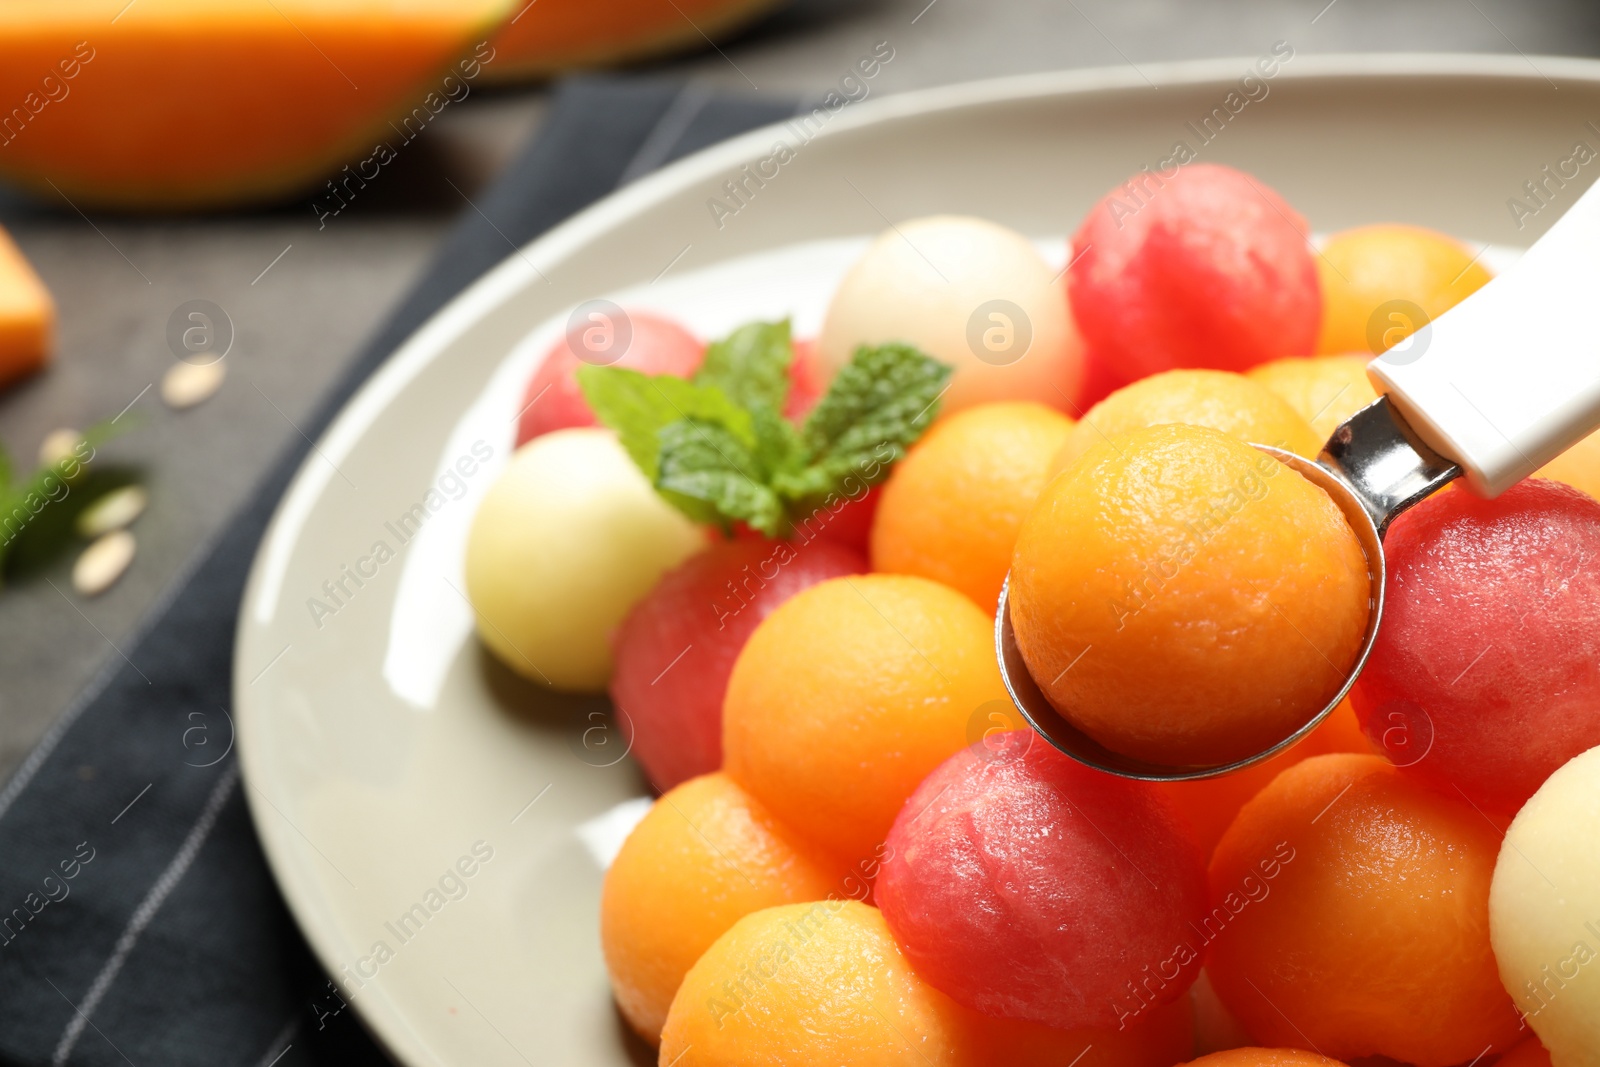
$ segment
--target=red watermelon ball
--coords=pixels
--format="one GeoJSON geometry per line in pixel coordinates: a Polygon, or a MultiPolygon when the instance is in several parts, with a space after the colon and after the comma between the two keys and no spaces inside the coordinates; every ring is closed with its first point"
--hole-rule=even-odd
{"type": "Polygon", "coordinates": [[[834,503],[831,508],[826,505],[818,509],[806,523],[807,528],[815,528],[820,536],[867,554],[869,550],[870,534],[884,487],[879,483],[853,499],[847,497],[834,503]]]}
{"type": "Polygon", "coordinates": [[[1028,730],[990,736],[953,756],[929,775],[904,806],[887,839],[887,855],[876,884],[876,900],[897,941],[920,975],[953,999],[982,1013],[1063,1028],[1118,1028],[1152,1008],[1182,997],[1203,965],[1195,931],[1207,908],[1207,883],[1202,855],[1185,832],[1175,809],[1147,783],[1114,777],[1074,762],[1028,730]]]}
{"type": "Polygon", "coordinates": [[[1091,210],[1072,240],[1073,265],[1066,276],[1070,305],[1095,364],[1110,382],[1121,384],[1175,368],[1206,368],[1242,372],[1263,361],[1313,353],[1322,317],[1321,289],[1305,222],[1276,192],[1243,172],[1222,165],[1196,164],[1165,171],[1142,172],[1112,191],[1091,210]]]}
{"type": "Polygon", "coordinates": [[[1533,478],[1488,501],[1459,486],[1429,498],[1394,521],[1384,541],[1389,585],[1383,620],[1373,652],[1352,693],[1352,702],[1367,736],[1407,772],[1455,797],[1458,789],[1481,808],[1510,816],[1565,762],[1600,743],[1600,502],[1559,483],[1533,478]]]}
{"type": "Polygon", "coordinates": [[[667,374],[688,378],[699,368],[706,347],[682,326],[665,318],[638,311],[624,311],[611,305],[592,313],[598,318],[576,320],[547,352],[530,379],[522,398],[516,442],[517,447],[540,435],[564,428],[596,426],[597,420],[578,387],[576,372],[583,363],[624,367],[652,375],[667,374]]]}
{"type": "Polygon", "coordinates": [[[721,768],[722,702],[736,657],[757,625],[783,602],[804,589],[831,578],[868,572],[865,555],[832,541],[817,538],[805,543],[752,539],[718,541],[663,576],[649,594],[633,608],[616,632],[615,665],[610,691],[613,703],[633,725],[633,754],[655,786],[663,792],[692,777],[721,768]]]}

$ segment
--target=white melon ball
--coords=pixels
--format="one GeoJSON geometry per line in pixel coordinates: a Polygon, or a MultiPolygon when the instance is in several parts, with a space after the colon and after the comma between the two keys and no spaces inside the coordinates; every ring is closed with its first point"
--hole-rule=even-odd
{"type": "Polygon", "coordinates": [[[612,669],[611,636],[631,607],[651,589],[662,573],[706,545],[704,531],[660,498],[608,429],[580,428],[547,433],[522,446],[487,493],[474,518],[467,545],[465,563],[467,591],[476,614],[478,635],[495,655],[516,672],[558,690],[595,693],[606,688],[612,669]]]}
{"type": "Polygon", "coordinates": [[[848,362],[858,345],[906,342],[955,368],[940,409],[947,413],[989,401],[1033,400],[1074,414],[1084,376],[1083,345],[1070,316],[1064,288],[1030,241],[1019,233],[986,220],[960,216],[935,216],[906,222],[882,232],[845,276],[829,305],[817,349],[829,374],[848,362]]]}
{"type": "Polygon", "coordinates": [[[1554,773],[1523,807],[1509,828],[1497,861],[1490,894],[1491,939],[1503,983],[1550,1054],[1553,1067],[1600,1067],[1600,747],[1575,757],[1554,773]]]}

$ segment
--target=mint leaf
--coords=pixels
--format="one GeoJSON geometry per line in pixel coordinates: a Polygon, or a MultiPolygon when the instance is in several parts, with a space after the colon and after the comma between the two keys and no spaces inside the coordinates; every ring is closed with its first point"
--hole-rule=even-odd
{"type": "Polygon", "coordinates": [[[762,478],[769,482],[779,473],[797,471],[803,464],[803,447],[799,431],[791,422],[769,407],[761,405],[751,411],[752,425],[756,442],[753,458],[762,478]]]}
{"type": "Polygon", "coordinates": [[[719,388],[732,402],[749,412],[756,439],[753,476],[769,482],[773,473],[797,467],[802,449],[797,429],[780,414],[791,388],[789,375],[793,354],[789,320],[774,323],[754,322],[738,328],[726,338],[708,346],[702,366],[695,376],[695,384],[719,388]]]}
{"type": "Polygon", "coordinates": [[[801,467],[779,478],[777,488],[786,497],[802,501],[837,491],[846,477],[853,475],[869,485],[881,480],[936,416],[938,403],[953,370],[906,344],[888,344],[875,347],[860,346],[846,366],[841,369],[803,426],[801,467]]]}
{"type": "Polygon", "coordinates": [[[651,376],[626,368],[585,365],[578,368],[577,378],[581,391],[600,422],[616,432],[627,453],[653,483],[657,478],[661,431],[678,420],[692,419],[723,427],[747,451],[758,445],[750,413],[735,405],[722,390],[713,386],[695,384],[670,375],[651,376]]]}
{"type": "Polygon", "coordinates": [[[28,557],[41,558],[62,550],[75,541],[70,517],[82,508],[82,497],[73,497],[71,503],[63,503],[75,494],[88,492],[87,471],[98,447],[137,426],[137,416],[130,416],[118,426],[117,420],[99,422],[84,430],[70,456],[52,464],[40,466],[19,479],[7,453],[0,447],[0,573],[10,564],[28,557]]]}
{"type": "Polygon", "coordinates": [[[933,420],[951,369],[906,344],[860,347],[800,429],[780,414],[788,393],[792,349],[788,322],[747,324],[710,346],[693,382],[667,375],[650,376],[626,368],[581,366],[576,374],[581,391],[600,422],[614,430],[632,459],[664,498],[693,520],[728,528],[738,520],[771,537],[788,536],[797,520],[811,516],[819,503],[841,494],[857,499],[862,488],[879,482],[933,420]]]}
{"type": "Polygon", "coordinates": [[[766,404],[774,411],[782,411],[790,386],[789,370],[793,355],[789,320],[774,323],[754,322],[738,328],[726,338],[708,345],[702,365],[694,377],[695,384],[715,386],[737,405],[751,410],[766,404]]]}
{"type": "Polygon", "coordinates": [[[782,500],[760,475],[755,451],[723,425],[685,418],[669,424],[659,431],[659,469],[654,485],[691,518],[704,522],[720,522],[725,528],[731,520],[742,520],[770,537],[788,532],[782,500]]]}
{"type": "Polygon", "coordinates": [[[76,483],[100,446],[118,437],[127,427],[118,427],[109,422],[101,422],[92,425],[82,433],[70,456],[49,465],[42,465],[31,472],[27,478],[9,487],[11,501],[24,500],[30,495],[49,498],[53,497],[54,487],[62,482],[76,483]],[[88,458],[82,453],[86,445],[88,450],[88,458]]]}

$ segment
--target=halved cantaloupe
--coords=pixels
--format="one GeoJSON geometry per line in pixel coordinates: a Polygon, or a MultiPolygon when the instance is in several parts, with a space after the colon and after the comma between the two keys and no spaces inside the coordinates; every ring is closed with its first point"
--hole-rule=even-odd
{"type": "Polygon", "coordinates": [[[737,30],[776,6],[777,0],[607,0],[514,0],[510,19],[492,42],[498,54],[493,66],[485,69],[485,79],[500,83],[536,78],[575,69],[615,65],[703,45],[737,30]]]}
{"type": "Polygon", "coordinates": [[[7,233],[0,228],[0,387],[38,370],[48,362],[52,353],[55,313],[53,300],[36,273],[7,233]]]}
{"type": "Polygon", "coordinates": [[[373,175],[453,99],[463,99],[497,58],[489,38],[509,13],[510,0],[7,0],[0,4],[0,176],[51,195],[60,192],[78,204],[141,208],[217,207],[280,197],[348,164],[370,163],[373,175]]]}

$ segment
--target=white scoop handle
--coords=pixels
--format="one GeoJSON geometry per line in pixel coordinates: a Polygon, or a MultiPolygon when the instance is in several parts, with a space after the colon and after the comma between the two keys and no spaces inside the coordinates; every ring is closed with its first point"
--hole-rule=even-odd
{"type": "Polygon", "coordinates": [[[1368,365],[1368,375],[1417,434],[1433,449],[1457,463],[1474,490],[1493,498],[1548,462],[1600,425],[1600,185],[1593,185],[1513,268],[1368,365]]]}

